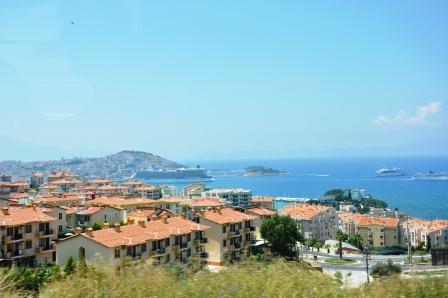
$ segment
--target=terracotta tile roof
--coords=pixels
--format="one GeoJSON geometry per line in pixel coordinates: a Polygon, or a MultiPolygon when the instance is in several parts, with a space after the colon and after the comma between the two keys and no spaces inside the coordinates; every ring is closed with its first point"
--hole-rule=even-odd
{"type": "Polygon", "coordinates": [[[178,204],[183,203],[183,201],[186,199],[176,197],[172,197],[166,198],[168,197],[164,197],[158,200],[157,201],[157,202],[166,203],[178,204]]]}
{"type": "Polygon", "coordinates": [[[91,215],[99,212],[103,208],[96,206],[89,206],[91,207],[84,208],[80,208],[79,211],[76,212],[76,214],[81,215],[91,215]]]}
{"type": "Polygon", "coordinates": [[[329,207],[319,205],[299,204],[297,205],[292,205],[286,206],[281,209],[281,213],[285,213],[290,215],[291,217],[295,217],[300,219],[304,219],[308,220],[313,217],[322,212],[326,211],[329,207]]]}
{"type": "Polygon", "coordinates": [[[250,212],[260,216],[271,216],[277,213],[275,212],[265,208],[251,208],[246,210],[248,211],[246,212],[250,212]]]}
{"type": "Polygon", "coordinates": [[[124,245],[134,245],[144,243],[150,240],[158,240],[165,239],[171,236],[188,234],[194,231],[203,231],[210,228],[206,226],[194,223],[194,222],[177,217],[167,219],[167,223],[165,223],[161,220],[147,222],[145,227],[138,225],[129,225],[120,227],[120,232],[118,232],[113,228],[105,229],[91,232],[93,237],[89,237],[86,233],[82,235],[110,248],[124,245]]]}
{"type": "Polygon", "coordinates": [[[62,197],[60,197],[52,195],[40,195],[38,199],[40,202],[45,203],[50,203],[65,202],[72,201],[81,202],[82,198],[79,195],[75,194],[64,194],[64,196],[62,197]]]}
{"type": "Polygon", "coordinates": [[[217,198],[201,197],[196,197],[198,198],[191,199],[190,202],[187,202],[187,206],[188,205],[191,207],[219,207],[224,205],[224,202],[221,200],[217,198]]]}
{"type": "Polygon", "coordinates": [[[274,200],[274,198],[272,197],[268,197],[256,196],[252,196],[252,202],[273,202],[274,200]]]}
{"type": "Polygon", "coordinates": [[[139,186],[134,189],[136,191],[153,191],[158,189],[158,187],[145,185],[141,185],[143,186],[139,186]]]}
{"type": "Polygon", "coordinates": [[[104,178],[92,178],[94,179],[90,179],[89,178],[88,183],[111,183],[111,180],[104,178]]]}
{"type": "Polygon", "coordinates": [[[90,204],[98,204],[116,206],[124,207],[127,206],[148,205],[152,205],[157,202],[157,201],[149,199],[139,198],[132,198],[126,199],[118,197],[100,197],[87,202],[90,204]]]}
{"type": "Polygon", "coordinates": [[[204,211],[203,216],[201,212],[198,215],[211,221],[219,224],[236,223],[237,223],[249,220],[253,220],[257,219],[257,217],[252,215],[247,214],[234,210],[230,208],[223,208],[219,210],[216,210],[204,211]]]}
{"type": "Polygon", "coordinates": [[[46,214],[37,208],[34,208],[30,206],[28,207],[7,207],[9,215],[4,214],[3,210],[0,210],[0,226],[9,226],[22,225],[31,223],[36,222],[47,222],[52,221],[57,219],[46,214]]]}
{"type": "Polygon", "coordinates": [[[29,194],[27,193],[11,193],[10,195],[10,199],[14,200],[17,199],[24,198],[28,198],[29,196],[29,194]]]}
{"type": "Polygon", "coordinates": [[[117,186],[113,185],[106,185],[99,187],[96,189],[101,190],[118,190],[119,188],[117,186]]]}
{"type": "Polygon", "coordinates": [[[380,217],[366,216],[364,217],[360,217],[358,220],[358,226],[381,225],[380,226],[391,228],[397,227],[399,222],[399,219],[394,218],[380,217]]]}
{"type": "Polygon", "coordinates": [[[131,180],[127,181],[123,183],[122,184],[122,185],[126,186],[130,185],[129,186],[133,185],[134,186],[143,185],[144,183],[140,181],[136,180],[131,180]]]}
{"type": "Polygon", "coordinates": [[[170,216],[174,216],[175,214],[169,210],[161,209],[135,209],[135,210],[127,214],[127,217],[132,217],[149,218],[154,215],[159,216],[157,217],[162,216],[166,214],[169,214],[170,216]]]}

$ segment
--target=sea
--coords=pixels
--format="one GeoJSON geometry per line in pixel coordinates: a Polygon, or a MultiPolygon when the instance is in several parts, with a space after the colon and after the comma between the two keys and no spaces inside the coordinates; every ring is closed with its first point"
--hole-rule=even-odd
{"type": "MultiPolygon", "coordinates": [[[[262,195],[280,197],[309,198],[319,199],[327,190],[337,188],[357,188],[364,189],[374,197],[386,201],[390,208],[397,208],[412,216],[420,217],[428,219],[448,219],[448,181],[420,181],[412,180],[412,175],[420,172],[435,171],[448,171],[448,156],[440,157],[386,157],[364,158],[311,158],[248,160],[190,161],[185,164],[194,167],[198,165],[208,170],[237,170],[253,165],[258,165],[288,171],[288,175],[268,176],[214,176],[214,181],[205,183],[210,187],[243,188],[251,190],[254,195],[262,195]],[[375,176],[375,171],[383,167],[398,167],[406,172],[406,176],[381,178],[375,176]]],[[[186,185],[186,181],[169,181],[179,189],[186,185]]],[[[275,207],[280,208],[286,203],[277,202],[275,207]]],[[[154,183],[161,181],[148,181],[154,183]]]]}

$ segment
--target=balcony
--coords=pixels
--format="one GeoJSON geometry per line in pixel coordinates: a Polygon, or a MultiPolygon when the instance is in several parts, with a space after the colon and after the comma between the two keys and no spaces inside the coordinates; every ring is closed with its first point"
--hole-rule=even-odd
{"type": "Polygon", "coordinates": [[[47,230],[37,231],[35,234],[36,238],[40,238],[48,236],[54,236],[54,234],[53,229],[45,229],[47,230]]]}
{"type": "Polygon", "coordinates": [[[172,251],[175,252],[179,251],[180,247],[180,245],[178,244],[174,244],[176,245],[172,245],[172,251]]]}
{"type": "Polygon", "coordinates": [[[243,234],[246,234],[250,232],[250,228],[244,228],[243,230],[243,234]]]}
{"type": "Polygon", "coordinates": [[[200,257],[201,259],[205,259],[208,258],[208,253],[206,252],[202,252],[204,253],[200,253],[200,257]]]}
{"type": "Polygon", "coordinates": [[[241,247],[241,243],[235,243],[234,246],[236,249],[240,249],[241,247]]]}
{"type": "Polygon", "coordinates": [[[197,247],[198,246],[199,246],[201,242],[199,241],[201,240],[196,239],[194,240],[193,241],[193,246],[197,247]]]}
{"type": "Polygon", "coordinates": [[[4,242],[7,243],[13,242],[16,241],[21,241],[23,239],[23,235],[21,234],[14,234],[16,235],[5,236],[4,238],[4,242]]]}
{"type": "Polygon", "coordinates": [[[52,244],[48,244],[50,245],[40,246],[36,247],[35,250],[36,253],[41,253],[54,250],[55,248],[56,247],[52,244]]]}
{"type": "Polygon", "coordinates": [[[249,228],[251,232],[255,231],[256,228],[255,227],[251,227],[249,228]]]}
{"type": "Polygon", "coordinates": [[[235,251],[235,246],[233,245],[229,245],[228,250],[231,251],[235,251]]]}
{"type": "Polygon", "coordinates": [[[228,238],[231,238],[235,236],[235,232],[231,231],[229,231],[228,234],[228,238]]]}
{"type": "Polygon", "coordinates": [[[161,247],[162,248],[158,248],[156,251],[157,255],[162,255],[166,253],[166,249],[161,247]]]}
{"type": "Polygon", "coordinates": [[[184,242],[186,243],[181,243],[180,246],[181,249],[186,249],[188,247],[188,243],[184,242]]]}
{"type": "Polygon", "coordinates": [[[236,230],[235,233],[235,235],[240,235],[240,233],[241,235],[240,230],[236,230]]]}
{"type": "Polygon", "coordinates": [[[208,239],[206,238],[201,238],[200,240],[201,244],[205,244],[208,243],[208,239]]]}

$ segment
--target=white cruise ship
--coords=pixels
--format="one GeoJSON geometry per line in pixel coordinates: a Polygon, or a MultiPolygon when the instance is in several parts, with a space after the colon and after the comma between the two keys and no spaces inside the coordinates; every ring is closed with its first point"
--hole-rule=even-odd
{"type": "Polygon", "coordinates": [[[411,178],[414,180],[436,180],[440,181],[441,180],[446,181],[444,180],[448,181],[448,172],[436,172],[430,171],[426,173],[418,173],[411,178]]]}
{"type": "Polygon", "coordinates": [[[395,167],[393,168],[384,168],[378,169],[375,173],[377,177],[392,177],[401,176],[405,176],[406,174],[402,169],[395,167]]]}

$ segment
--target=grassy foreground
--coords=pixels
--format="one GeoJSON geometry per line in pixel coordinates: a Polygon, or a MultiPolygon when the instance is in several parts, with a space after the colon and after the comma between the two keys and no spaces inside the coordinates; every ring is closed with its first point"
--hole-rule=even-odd
{"type": "MultiPolygon", "coordinates": [[[[125,269],[118,273],[110,270],[94,269],[90,268],[86,270],[61,277],[46,284],[37,295],[43,297],[190,297],[340,297],[448,297],[448,277],[422,279],[418,278],[401,279],[396,277],[381,281],[375,281],[368,286],[356,289],[348,289],[332,278],[319,272],[305,269],[296,263],[278,260],[271,263],[253,262],[232,266],[218,273],[202,271],[192,274],[180,274],[178,270],[149,266],[138,266],[125,269]]],[[[29,295],[30,293],[21,293],[0,274],[0,296],[9,297],[29,295]]]]}
{"type": "Polygon", "coordinates": [[[356,260],[343,258],[344,259],[335,258],[331,258],[329,259],[325,259],[324,262],[327,263],[335,265],[342,265],[356,263],[356,260]]]}

